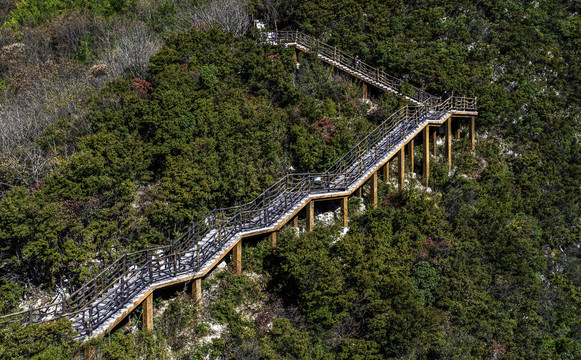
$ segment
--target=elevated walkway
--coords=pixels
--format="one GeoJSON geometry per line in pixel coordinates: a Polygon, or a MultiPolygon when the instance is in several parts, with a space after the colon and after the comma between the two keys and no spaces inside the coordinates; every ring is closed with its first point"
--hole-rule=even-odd
{"type": "Polygon", "coordinates": [[[440,102],[439,98],[432,95],[419,88],[407,83],[403,80],[391,75],[380,69],[371,66],[331,46],[303,33],[286,31],[263,33],[264,41],[268,43],[290,46],[294,46],[301,51],[308,52],[314,51],[319,59],[361,80],[365,83],[370,84],[384,91],[391,92],[410,101],[415,105],[436,105],[440,102]]]}
{"type": "MultiPolygon", "coordinates": [[[[376,173],[421,132],[431,125],[441,125],[454,116],[476,116],[476,98],[453,97],[441,102],[436,98],[417,89],[407,95],[401,93],[401,82],[361,63],[356,69],[349,65],[349,58],[333,49],[333,57],[329,57],[328,48],[319,54],[319,58],[371,83],[382,89],[406,96],[419,106],[406,106],[394,113],[326,171],[321,173],[288,174],[266,190],[253,201],[236,207],[214,210],[187,230],[185,234],[165,246],[124,254],[101,273],[63,301],[45,307],[8,315],[0,318],[4,322],[34,323],[65,317],[70,319],[80,338],[85,339],[108,332],[157,289],[202,278],[218,264],[226,254],[238,247],[243,238],[277,231],[292,219],[304,208],[311,205],[316,200],[348,197],[370,179],[377,179],[376,173]],[[370,77],[375,72],[378,76],[370,77]]],[[[316,49],[308,38],[297,33],[279,33],[276,37],[277,43],[301,45],[307,52],[326,48],[319,43],[316,49]],[[294,42],[288,37],[294,34],[294,42]]]]}

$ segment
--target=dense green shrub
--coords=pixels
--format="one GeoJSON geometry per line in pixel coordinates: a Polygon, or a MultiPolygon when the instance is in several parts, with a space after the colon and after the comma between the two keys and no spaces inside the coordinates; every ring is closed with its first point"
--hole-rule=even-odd
{"type": "Polygon", "coordinates": [[[33,26],[38,25],[45,21],[53,18],[57,16],[74,10],[91,12],[97,15],[108,17],[115,13],[123,12],[131,10],[136,5],[136,0],[74,0],[70,1],[60,0],[25,0],[17,3],[16,8],[11,12],[8,20],[4,25],[14,28],[21,26],[33,26]]]}

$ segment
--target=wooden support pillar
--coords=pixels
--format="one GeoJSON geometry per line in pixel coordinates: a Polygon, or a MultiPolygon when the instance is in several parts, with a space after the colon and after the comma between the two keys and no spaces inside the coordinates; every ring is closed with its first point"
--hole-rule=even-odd
{"type": "Polygon", "coordinates": [[[408,154],[409,166],[409,170],[410,172],[414,172],[414,160],[415,162],[414,155],[414,149],[415,145],[414,143],[414,139],[412,139],[408,144],[408,154]]]}
{"type": "Polygon", "coordinates": [[[345,227],[348,226],[348,197],[346,196],[341,198],[341,210],[343,222],[343,226],[345,227]]]}
{"type": "Polygon", "coordinates": [[[399,152],[399,159],[398,163],[399,171],[398,177],[399,175],[399,189],[400,191],[404,189],[405,181],[404,182],[405,176],[405,146],[402,146],[402,147],[399,152]]]}
{"type": "Polygon", "coordinates": [[[270,243],[272,247],[276,247],[277,241],[277,232],[275,231],[271,233],[270,233],[268,237],[270,243]]]}
{"type": "Polygon", "coordinates": [[[472,116],[470,120],[470,132],[471,146],[472,150],[475,150],[475,116],[472,116]]]}
{"type": "Polygon", "coordinates": [[[233,273],[236,274],[241,274],[242,270],[242,239],[240,239],[237,244],[233,247],[232,252],[233,273]]]}
{"type": "Polygon", "coordinates": [[[430,143],[429,134],[429,126],[426,126],[423,130],[423,178],[424,186],[428,186],[429,182],[430,162],[429,141],[430,143]]]}
{"type": "Polygon", "coordinates": [[[450,117],[446,122],[446,147],[448,166],[449,171],[451,171],[452,165],[452,117],[450,117]]]}
{"type": "Polygon", "coordinates": [[[362,98],[364,99],[368,99],[368,87],[367,83],[364,82],[362,86],[362,92],[363,90],[362,98]]]}
{"type": "Polygon", "coordinates": [[[96,360],[96,347],[94,346],[90,346],[84,349],[84,360],[96,360]]]}
{"type": "Polygon", "coordinates": [[[314,201],[310,201],[306,206],[306,231],[309,232],[313,230],[314,224],[314,201]]]}
{"type": "Polygon", "coordinates": [[[201,302],[202,298],[201,279],[202,278],[196,278],[198,279],[194,279],[192,283],[192,296],[195,302],[197,303],[201,302]]]}
{"type": "Polygon", "coordinates": [[[370,180],[370,202],[373,208],[377,207],[378,200],[377,191],[377,172],[375,171],[371,177],[370,180]]]}
{"type": "Polygon", "coordinates": [[[293,55],[292,57],[296,64],[298,61],[298,49],[295,48],[295,52],[294,50],[293,55]]]}
{"type": "Polygon", "coordinates": [[[355,195],[356,197],[361,198],[363,197],[362,192],[362,187],[364,186],[360,186],[357,190],[356,188],[355,195]]]}
{"type": "Polygon", "coordinates": [[[433,156],[436,157],[437,157],[437,139],[439,128],[440,127],[434,127],[433,130],[432,136],[432,140],[433,146],[432,144],[433,152],[433,156]]]}
{"type": "Polygon", "coordinates": [[[298,215],[295,215],[292,220],[291,226],[294,228],[298,228],[298,215]]]}
{"type": "Polygon", "coordinates": [[[461,129],[459,126],[456,130],[455,134],[456,139],[460,139],[461,137],[461,129]]]}
{"type": "Polygon", "coordinates": [[[145,299],[142,303],[142,327],[143,331],[148,331],[153,330],[153,293],[152,291],[145,299]]]}
{"type": "Polygon", "coordinates": [[[388,181],[389,183],[390,173],[390,161],[387,161],[385,165],[383,167],[383,181],[387,183],[388,181]]]}

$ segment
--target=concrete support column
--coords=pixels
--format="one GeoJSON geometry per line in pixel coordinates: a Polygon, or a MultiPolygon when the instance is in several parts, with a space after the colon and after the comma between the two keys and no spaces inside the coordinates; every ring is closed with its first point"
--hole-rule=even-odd
{"type": "Polygon", "coordinates": [[[437,139],[439,128],[434,126],[432,136],[432,141],[433,155],[436,159],[437,155],[437,139]]]}
{"type": "Polygon", "coordinates": [[[412,139],[408,144],[408,154],[409,166],[409,170],[410,172],[414,172],[414,167],[415,163],[413,162],[415,161],[414,156],[415,156],[414,151],[415,144],[414,143],[414,139],[412,139]]]}
{"type": "Polygon", "coordinates": [[[368,87],[367,83],[364,82],[362,86],[362,98],[364,99],[368,99],[368,87]]]}
{"type": "Polygon", "coordinates": [[[308,232],[312,231],[312,230],[314,226],[314,201],[310,201],[306,206],[306,231],[308,232]]]}
{"type": "Polygon", "coordinates": [[[446,148],[448,165],[449,171],[451,171],[452,165],[452,117],[450,117],[446,122],[446,148]]]}
{"type": "Polygon", "coordinates": [[[399,158],[398,163],[399,171],[398,177],[399,175],[399,190],[403,190],[404,189],[405,181],[404,183],[405,175],[405,146],[402,146],[402,147],[399,152],[399,158]]]}
{"type": "Polygon", "coordinates": [[[242,268],[242,239],[240,239],[237,244],[233,247],[232,251],[233,273],[236,274],[241,274],[242,268]]]}
{"type": "Polygon", "coordinates": [[[153,330],[153,293],[150,293],[145,299],[142,303],[142,327],[143,331],[148,331],[153,330]]]}
{"type": "Polygon", "coordinates": [[[270,233],[268,237],[270,243],[272,247],[276,247],[277,241],[277,232],[275,231],[271,233],[270,233]]]}
{"type": "Polygon", "coordinates": [[[362,192],[362,187],[364,186],[360,186],[355,192],[355,196],[359,198],[362,198],[363,197],[362,192]]]}
{"type": "Polygon", "coordinates": [[[377,188],[377,172],[375,171],[371,177],[370,180],[370,201],[373,207],[376,208],[378,203],[377,188]]]}
{"type": "Polygon", "coordinates": [[[192,283],[192,296],[195,302],[197,303],[201,302],[202,298],[201,279],[202,278],[196,278],[198,279],[194,279],[192,283]]]}
{"type": "Polygon", "coordinates": [[[470,132],[471,146],[472,150],[475,150],[475,116],[472,116],[470,120],[470,132]]]}
{"type": "Polygon", "coordinates": [[[343,222],[343,226],[345,227],[348,226],[348,197],[346,196],[341,198],[341,206],[340,204],[343,222]]]}
{"type": "Polygon", "coordinates": [[[429,126],[426,126],[423,130],[423,176],[424,186],[428,186],[429,182],[430,164],[429,140],[429,126]]]}
{"type": "Polygon", "coordinates": [[[390,175],[390,161],[386,161],[388,162],[383,166],[382,171],[383,175],[383,181],[387,183],[388,181],[389,183],[390,175]]]}

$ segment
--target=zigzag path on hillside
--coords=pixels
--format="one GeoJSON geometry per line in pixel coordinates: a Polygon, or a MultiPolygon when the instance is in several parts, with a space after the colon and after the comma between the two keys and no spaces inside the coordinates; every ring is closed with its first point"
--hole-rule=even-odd
{"type": "MultiPolygon", "coordinates": [[[[453,116],[477,116],[476,98],[452,97],[443,101],[417,88],[402,89],[403,82],[363,63],[355,65],[352,58],[329,46],[298,32],[267,33],[267,42],[295,46],[302,51],[316,51],[320,59],[374,86],[407,98],[419,106],[406,106],[394,113],[326,171],[321,173],[288,174],[266,190],[254,200],[246,204],[234,207],[213,210],[168,245],[125,254],[118,259],[64,300],[42,307],[0,317],[5,326],[14,323],[29,324],[67,317],[82,340],[108,332],[146,299],[150,303],[153,290],[201,278],[214,268],[225,255],[234,249],[238,251],[242,238],[263,234],[268,234],[278,230],[297,215],[306,206],[312,206],[314,200],[347,198],[377,173],[378,169],[383,166],[410,141],[429,125],[441,125],[453,116]]],[[[239,255],[235,253],[236,261],[240,261],[239,255]]]]}

